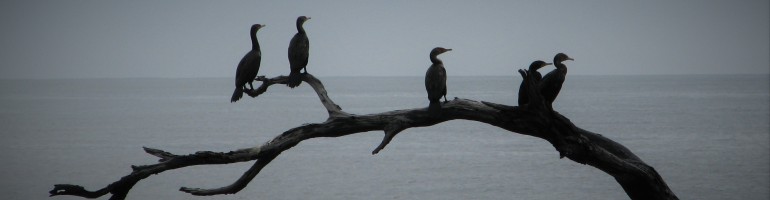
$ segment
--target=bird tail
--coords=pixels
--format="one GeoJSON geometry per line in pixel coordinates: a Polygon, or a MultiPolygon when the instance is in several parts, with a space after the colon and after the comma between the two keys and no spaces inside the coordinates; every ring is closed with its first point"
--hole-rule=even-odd
{"type": "Polygon", "coordinates": [[[287,84],[290,88],[294,88],[300,85],[302,81],[302,78],[299,70],[295,71],[292,71],[289,76],[287,84]]]}
{"type": "Polygon", "coordinates": [[[241,87],[236,87],[233,94],[231,99],[231,103],[234,102],[235,102],[242,98],[243,94],[243,88],[241,87]]]}
{"type": "Polygon", "coordinates": [[[441,105],[440,100],[435,100],[437,101],[430,101],[429,108],[428,106],[428,111],[431,113],[438,113],[441,109],[441,105]]]}

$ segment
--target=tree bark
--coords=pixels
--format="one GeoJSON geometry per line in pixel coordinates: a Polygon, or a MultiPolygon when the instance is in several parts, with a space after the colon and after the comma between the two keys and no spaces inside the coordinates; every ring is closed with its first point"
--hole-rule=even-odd
{"type": "MultiPolygon", "coordinates": [[[[161,159],[156,164],[137,166],[132,166],[133,172],[99,190],[89,191],[78,185],[58,184],[49,192],[51,196],[68,195],[90,198],[97,198],[112,193],[111,199],[124,199],[129,191],[137,182],[150,176],[169,170],[198,165],[225,164],[256,160],[253,166],[244,173],[240,178],[230,185],[219,188],[207,189],[183,187],[179,190],[198,196],[236,193],[242,189],[268,164],[280,154],[305,140],[318,137],[336,137],[377,130],[384,131],[383,141],[373,149],[372,155],[382,151],[396,135],[409,128],[431,126],[444,122],[458,119],[476,121],[499,127],[508,131],[544,139],[552,144],[561,156],[582,164],[586,164],[599,169],[614,177],[631,199],[678,199],[654,168],[648,165],[622,145],[598,134],[578,128],[569,119],[554,111],[542,101],[542,98],[534,87],[527,88],[531,103],[527,105],[511,106],[487,102],[456,98],[442,104],[439,113],[428,111],[427,107],[361,115],[346,113],[328,97],[326,90],[320,80],[309,74],[303,74],[302,79],[314,89],[330,116],[325,122],[307,124],[288,130],[266,143],[259,146],[227,152],[217,152],[203,151],[185,155],[176,155],[161,150],[144,147],[144,151],[161,159]]],[[[272,78],[259,77],[255,79],[264,83],[258,89],[246,91],[253,98],[265,93],[269,87],[275,84],[286,84],[288,77],[279,76],[272,78]]],[[[522,70],[523,81],[531,81],[522,70]]]]}

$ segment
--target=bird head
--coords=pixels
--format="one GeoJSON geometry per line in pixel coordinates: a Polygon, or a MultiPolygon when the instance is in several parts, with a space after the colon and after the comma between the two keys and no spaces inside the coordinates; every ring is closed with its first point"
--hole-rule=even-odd
{"type": "Polygon", "coordinates": [[[255,32],[260,29],[266,26],[267,25],[261,24],[255,24],[251,26],[251,30],[254,32],[255,32]]]}
{"type": "Polygon", "coordinates": [[[300,16],[297,18],[297,22],[298,24],[302,24],[306,21],[312,18],[305,16],[300,16]]]}
{"type": "Polygon", "coordinates": [[[563,53],[558,53],[558,54],[554,56],[554,63],[560,63],[567,60],[573,60],[575,59],[571,58],[565,54],[563,53]]]}
{"type": "Polygon", "coordinates": [[[449,49],[441,47],[436,47],[431,51],[430,55],[434,56],[437,55],[441,54],[445,52],[451,51],[453,49],[449,49]]]}
{"type": "Polygon", "coordinates": [[[552,63],[547,63],[541,60],[537,60],[533,62],[532,62],[530,66],[529,67],[529,71],[539,70],[537,69],[550,65],[552,65],[552,63]]]}

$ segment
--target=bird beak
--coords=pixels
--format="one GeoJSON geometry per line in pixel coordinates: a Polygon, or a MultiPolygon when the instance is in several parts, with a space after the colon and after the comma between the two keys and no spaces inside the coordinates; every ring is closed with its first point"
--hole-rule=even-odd
{"type": "Polygon", "coordinates": [[[545,63],[545,65],[543,66],[553,65],[553,63],[545,63]]]}
{"type": "Polygon", "coordinates": [[[575,61],[574,60],[573,58],[567,58],[567,60],[575,61]]]}
{"type": "Polygon", "coordinates": [[[263,24],[259,27],[262,28],[267,26],[263,24]]]}
{"type": "Polygon", "coordinates": [[[452,49],[446,49],[446,51],[452,51],[452,49]]]}
{"type": "Polygon", "coordinates": [[[307,20],[311,19],[311,17],[307,17],[307,20]]]}

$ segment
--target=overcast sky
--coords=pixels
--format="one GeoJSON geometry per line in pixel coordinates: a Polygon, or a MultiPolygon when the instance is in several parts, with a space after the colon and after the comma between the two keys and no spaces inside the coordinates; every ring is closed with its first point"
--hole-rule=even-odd
{"type": "Polygon", "coordinates": [[[157,1],[115,1],[3,0],[0,4],[0,78],[92,78],[117,77],[234,77],[236,65],[250,48],[249,28],[254,22],[268,25],[258,33],[263,55],[260,75],[274,76],[288,73],[287,49],[290,38],[296,33],[295,19],[302,14],[313,18],[305,24],[310,40],[309,72],[319,76],[423,76],[430,63],[428,53],[433,47],[440,46],[455,49],[441,56],[450,76],[471,75],[516,75],[515,71],[538,59],[550,61],[556,53],[563,52],[576,59],[568,65],[572,74],[770,74],[770,6],[768,0],[719,0],[580,1],[570,0],[520,1],[210,1],[169,0],[157,1]]]}

